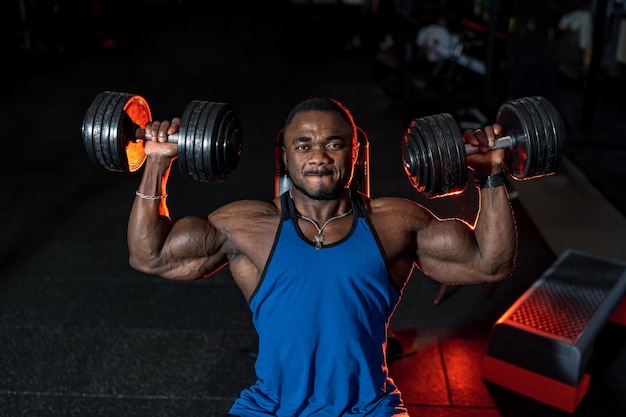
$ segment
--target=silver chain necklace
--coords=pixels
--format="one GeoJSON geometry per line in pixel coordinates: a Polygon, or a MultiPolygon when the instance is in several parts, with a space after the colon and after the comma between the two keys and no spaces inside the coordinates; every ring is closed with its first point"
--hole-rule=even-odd
{"type": "MultiPolygon", "coordinates": [[[[324,236],[322,234],[323,231],[328,224],[335,220],[338,220],[347,216],[351,214],[353,210],[352,211],[352,207],[348,212],[330,218],[320,227],[316,221],[306,216],[299,214],[301,213],[296,213],[297,217],[308,221],[313,224],[317,231],[317,233],[314,237],[316,250],[321,249],[325,240],[324,236]]],[[[291,189],[290,188],[289,194],[291,199],[293,200],[291,189]]]]}

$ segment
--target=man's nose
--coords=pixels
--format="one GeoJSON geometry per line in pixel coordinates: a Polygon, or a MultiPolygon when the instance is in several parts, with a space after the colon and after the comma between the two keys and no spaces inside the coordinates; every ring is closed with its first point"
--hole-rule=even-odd
{"type": "Polygon", "coordinates": [[[310,154],[309,163],[314,164],[324,164],[328,163],[333,160],[332,159],[325,148],[313,148],[310,154]]]}

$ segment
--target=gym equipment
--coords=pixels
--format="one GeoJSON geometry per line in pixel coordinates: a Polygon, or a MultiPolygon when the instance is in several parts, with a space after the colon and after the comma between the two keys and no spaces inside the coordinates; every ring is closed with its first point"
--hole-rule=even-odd
{"type": "MultiPolygon", "coordinates": [[[[562,157],[565,138],[565,128],[561,116],[549,101],[541,96],[533,96],[505,102],[499,109],[496,120],[503,128],[503,134],[489,150],[506,149],[504,167],[511,176],[518,180],[527,180],[555,173],[562,157]]],[[[415,119],[411,123],[403,138],[403,161],[405,170],[413,187],[430,199],[458,193],[464,191],[468,181],[467,156],[480,152],[479,148],[464,143],[460,128],[449,112],[415,119]]]]}
{"type": "MultiPolygon", "coordinates": [[[[189,103],[183,113],[179,133],[168,136],[168,142],[178,143],[178,163],[181,173],[185,176],[201,182],[221,182],[235,169],[240,158],[242,145],[241,124],[229,104],[196,100],[189,103]]],[[[82,122],[82,137],[89,158],[104,169],[121,172],[135,172],[145,163],[144,140],[136,138],[136,130],[152,120],[151,111],[146,100],[139,95],[121,92],[104,91],[97,95],[89,107],[82,122]]]]}
{"type": "Polygon", "coordinates": [[[590,386],[593,369],[589,366],[596,340],[608,321],[620,325],[626,325],[626,262],[597,256],[570,248],[560,256],[493,325],[488,349],[483,361],[483,379],[548,405],[570,413],[574,412],[590,386]]]}

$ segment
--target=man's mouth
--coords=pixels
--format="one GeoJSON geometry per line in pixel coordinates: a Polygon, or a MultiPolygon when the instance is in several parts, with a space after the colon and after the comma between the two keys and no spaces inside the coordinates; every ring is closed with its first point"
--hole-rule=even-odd
{"type": "Polygon", "coordinates": [[[308,171],[304,172],[304,175],[307,176],[328,176],[333,175],[333,172],[331,171],[324,170],[322,171],[308,171]]]}

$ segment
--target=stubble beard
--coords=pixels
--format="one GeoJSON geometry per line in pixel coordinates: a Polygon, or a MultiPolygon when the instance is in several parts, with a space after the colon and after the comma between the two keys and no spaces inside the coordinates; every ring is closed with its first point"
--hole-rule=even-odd
{"type": "Polygon", "coordinates": [[[314,193],[310,193],[302,187],[294,183],[294,188],[299,191],[307,197],[311,199],[320,201],[325,200],[333,200],[338,198],[338,190],[329,190],[331,191],[321,189],[314,193]]]}

